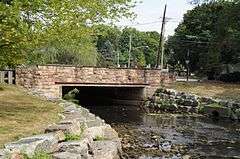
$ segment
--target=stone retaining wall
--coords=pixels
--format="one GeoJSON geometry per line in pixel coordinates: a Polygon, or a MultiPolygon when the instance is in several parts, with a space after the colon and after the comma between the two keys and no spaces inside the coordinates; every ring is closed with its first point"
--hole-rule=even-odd
{"type": "Polygon", "coordinates": [[[54,159],[118,159],[121,154],[121,144],[120,140],[116,131],[112,129],[110,125],[106,124],[103,120],[93,114],[89,112],[89,110],[67,101],[60,101],[60,106],[64,108],[64,112],[61,114],[62,120],[58,123],[50,125],[46,129],[44,134],[37,135],[20,139],[18,141],[5,144],[4,149],[0,150],[0,159],[4,159],[9,158],[14,159],[18,159],[22,158],[23,153],[24,154],[31,158],[36,154],[44,152],[48,154],[54,159]],[[79,137],[73,141],[67,140],[67,136],[79,137]]]}
{"type": "Polygon", "coordinates": [[[179,92],[175,90],[171,89],[158,89],[153,96],[146,101],[145,106],[147,109],[148,107],[150,111],[157,112],[166,112],[183,113],[201,113],[209,115],[213,115],[231,119],[238,120],[240,119],[240,103],[233,101],[224,100],[220,99],[216,99],[209,97],[203,97],[196,95],[183,92],[179,92]]]}

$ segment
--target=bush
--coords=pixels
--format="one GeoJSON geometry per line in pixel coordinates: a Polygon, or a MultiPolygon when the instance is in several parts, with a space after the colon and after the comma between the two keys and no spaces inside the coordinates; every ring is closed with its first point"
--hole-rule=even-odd
{"type": "Polygon", "coordinates": [[[74,103],[78,103],[77,104],[80,102],[76,99],[75,98],[76,96],[79,92],[79,90],[75,88],[76,89],[71,90],[71,91],[64,95],[63,99],[70,101],[74,103]]]}
{"type": "Polygon", "coordinates": [[[240,72],[235,72],[227,74],[222,74],[219,78],[220,81],[227,82],[231,82],[236,83],[240,82],[240,72]]]}

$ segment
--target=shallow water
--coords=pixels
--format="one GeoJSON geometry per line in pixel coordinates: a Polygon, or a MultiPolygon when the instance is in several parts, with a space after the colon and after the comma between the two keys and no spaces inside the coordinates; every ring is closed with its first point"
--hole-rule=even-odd
{"type": "Polygon", "coordinates": [[[169,158],[173,159],[202,158],[211,158],[215,159],[228,158],[240,158],[240,124],[234,122],[223,120],[215,120],[196,115],[187,115],[187,116],[172,114],[146,114],[137,107],[129,106],[97,106],[93,107],[88,107],[90,111],[100,116],[116,130],[122,139],[123,149],[124,153],[123,158],[158,159],[169,158]]]}

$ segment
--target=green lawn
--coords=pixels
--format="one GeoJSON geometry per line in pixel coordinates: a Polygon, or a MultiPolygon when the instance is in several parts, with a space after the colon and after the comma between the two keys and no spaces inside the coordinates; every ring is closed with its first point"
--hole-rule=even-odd
{"type": "Polygon", "coordinates": [[[230,84],[218,82],[177,82],[173,84],[172,84],[167,87],[168,88],[177,89],[175,90],[187,92],[195,94],[202,96],[206,96],[223,99],[231,99],[236,101],[240,101],[240,84],[230,84]]]}
{"type": "Polygon", "coordinates": [[[15,140],[19,138],[43,132],[44,128],[49,124],[53,123],[59,119],[58,114],[62,110],[56,103],[52,103],[38,98],[27,94],[24,90],[15,86],[5,85],[0,85],[0,147],[2,147],[4,143],[15,140]]]}

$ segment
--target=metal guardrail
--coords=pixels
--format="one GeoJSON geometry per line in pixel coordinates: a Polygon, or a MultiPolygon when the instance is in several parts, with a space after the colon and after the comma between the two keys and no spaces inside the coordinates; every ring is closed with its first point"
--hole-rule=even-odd
{"type": "Polygon", "coordinates": [[[0,83],[13,84],[15,84],[15,70],[0,70],[0,83]]]}

